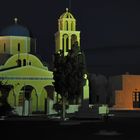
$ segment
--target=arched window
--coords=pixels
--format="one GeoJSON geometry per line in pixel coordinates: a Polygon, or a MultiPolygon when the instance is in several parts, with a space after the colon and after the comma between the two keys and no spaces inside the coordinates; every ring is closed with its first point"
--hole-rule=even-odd
{"type": "Polygon", "coordinates": [[[71,37],[71,45],[72,45],[76,44],[74,43],[77,42],[77,37],[74,33],[71,37]]]}
{"type": "Polygon", "coordinates": [[[31,65],[31,61],[29,61],[29,65],[31,65]]]}
{"type": "Polygon", "coordinates": [[[65,24],[65,29],[68,30],[69,30],[68,25],[68,21],[66,21],[65,24]]]}
{"type": "Polygon", "coordinates": [[[64,52],[67,52],[69,49],[69,39],[67,34],[64,34],[63,37],[63,47],[62,47],[64,52]]]}
{"type": "Polygon", "coordinates": [[[67,36],[66,41],[66,52],[68,52],[69,48],[69,38],[67,36]]]}
{"type": "Polygon", "coordinates": [[[23,66],[26,66],[26,59],[23,59],[23,66]]]}
{"type": "Polygon", "coordinates": [[[73,22],[71,22],[71,30],[74,31],[73,24],[73,22]]]}
{"type": "Polygon", "coordinates": [[[17,65],[20,66],[21,66],[21,60],[19,58],[17,61],[17,65]]]}
{"type": "Polygon", "coordinates": [[[18,50],[20,53],[20,43],[18,43],[18,50]]]}
{"type": "Polygon", "coordinates": [[[4,52],[6,52],[6,44],[4,42],[4,52]]]}
{"type": "Polygon", "coordinates": [[[62,42],[62,49],[64,52],[65,47],[64,49],[65,44],[65,40],[63,35],[62,42]]]}

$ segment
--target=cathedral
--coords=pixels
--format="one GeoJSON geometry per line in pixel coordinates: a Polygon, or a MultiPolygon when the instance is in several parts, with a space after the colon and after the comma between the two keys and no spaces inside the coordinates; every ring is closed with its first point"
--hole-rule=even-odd
{"type": "MultiPolygon", "coordinates": [[[[18,115],[25,116],[31,115],[38,112],[49,115],[57,112],[53,109],[53,105],[57,102],[58,97],[53,85],[53,72],[48,70],[48,68],[39,58],[36,53],[36,39],[32,38],[30,31],[25,27],[19,24],[17,18],[14,19],[14,24],[7,27],[2,30],[0,34],[0,82],[4,85],[11,85],[10,89],[6,91],[1,88],[0,90],[0,94],[8,94],[7,100],[11,107],[15,109],[18,115]]],[[[78,46],[80,46],[80,31],[76,31],[76,20],[72,14],[67,10],[62,14],[58,20],[58,30],[55,34],[56,52],[63,50],[65,55],[67,55],[69,49],[71,49],[72,44],[76,41],[78,42],[78,46]]],[[[89,95],[88,81],[83,89],[85,93],[83,98],[88,99],[89,95]]],[[[71,105],[67,111],[71,113],[77,111],[79,106],[80,105],[71,105]]]]}

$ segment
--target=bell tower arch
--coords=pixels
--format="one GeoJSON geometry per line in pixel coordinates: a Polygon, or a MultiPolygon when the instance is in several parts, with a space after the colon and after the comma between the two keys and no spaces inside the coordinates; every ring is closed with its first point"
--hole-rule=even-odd
{"type": "Polygon", "coordinates": [[[69,50],[70,50],[72,45],[76,42],[78,42],[78,46],[80,46],[80,31],[76,31],[76,20],[73,15],[69,12],[68,8],[66,8],[66,12],[63,13],[58,20],[58,30],[55,34],[55,52],[57,52],[61,50],[65,51],[64,52],[64,55],[67,55],[68,51],[69,50]]]}

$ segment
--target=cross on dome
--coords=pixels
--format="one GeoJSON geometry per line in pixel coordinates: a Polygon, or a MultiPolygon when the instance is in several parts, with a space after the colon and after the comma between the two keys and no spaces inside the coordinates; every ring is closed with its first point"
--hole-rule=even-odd
{"type": "Polygon", "coordinates": [[[68,10],[70,9],[66,8],[66,12],[70,11],[68,10]]]}

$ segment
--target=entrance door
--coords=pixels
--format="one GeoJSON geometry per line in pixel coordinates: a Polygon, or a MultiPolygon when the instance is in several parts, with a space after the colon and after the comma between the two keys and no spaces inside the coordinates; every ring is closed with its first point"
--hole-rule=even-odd
{"type": "Polygon", "coordinates": [[[133,108],[140,108],[140,92],[134,92],[133,95],[133,108]]]}

